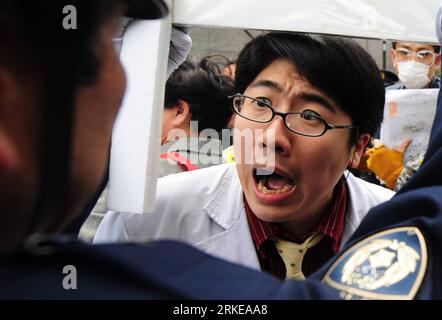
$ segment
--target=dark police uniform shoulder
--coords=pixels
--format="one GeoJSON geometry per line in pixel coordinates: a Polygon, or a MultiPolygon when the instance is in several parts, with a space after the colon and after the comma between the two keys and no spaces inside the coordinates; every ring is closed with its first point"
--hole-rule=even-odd
{"type": "Polygon", "coordinates": [[[159,241],[142,245],[124,244],[90,245],[74,241],[72,242],[51,242],[25,249],[0,259],[0,282],[2,286],[0,293],[0,299],[191,299],[196,298],[215,299],[230,297],[234,299],[257,299],[270,296],[279,283],[276,279],[256,271],[229,263],[205,254],[198,250],[185,244],[173,241],[159,241]],[[219,285],[208,286],[216,280],[219,285]],[[245,288],[243,280],[251,284],[245,288]],[[228,277],[228,281],[223,281],[223,276],[228,277]]]}

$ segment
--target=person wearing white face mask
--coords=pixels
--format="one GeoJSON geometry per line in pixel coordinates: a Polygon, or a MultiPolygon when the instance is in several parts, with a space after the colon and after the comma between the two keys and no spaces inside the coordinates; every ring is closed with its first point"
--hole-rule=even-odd
{"type": "MultiPolygon", "coordinates": [[[[386,87],[387,90],[402,89],[429,89],[440,88],[440,78],[436,75],[436,71],[440,66],[441,61],[440,54],[440,46],[435,46],[428,44],[404,42],[393,42],[391,51],[390,52],[392,65],[398,75],[399,81],[391,86],[386,87]]],[[[425,155],[424,151],[420,152],[416,157],[410,160],[404,165],[403,160],[404,154],[408,147],[412,141],[407,139],[402,142],[400,147],[396,149],[388,148],[379,140],[375,141],[373,147],[367,150],[365,154],[367,160],[362,162],[368,171],[374,173],[377,177],[383,181],[388,188],[398,191],[414,174],[419,168],[425,155]]],[[[380,135],[378,131],[374,136],[378,139],[380,135]]],[[[364,167],[359,168],[364,170],[364,167]]]]}
{"type": "Polygon", "coordinates": [[[436,70],[440,67],[441,58],[439,53],[440,47],[427,44],[404,42],[393,42],[393,46],[390,52],[391,59],[393,67],[399,78],[399,82],[386,88],[387,90],[394,89],[412,89],[435,88],[440,88],[440,78],[435,75],[436,70]]]}

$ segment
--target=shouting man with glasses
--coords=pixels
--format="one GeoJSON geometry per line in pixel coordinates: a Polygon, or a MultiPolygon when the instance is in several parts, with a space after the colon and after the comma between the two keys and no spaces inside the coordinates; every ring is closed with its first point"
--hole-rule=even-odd
{"type": "Polygon", "coordinates": [[[427,44],[412,43],[406,42],[393,42],[393,47],[390,52],[390,55],[393,67],[398,75],[400,82],[388,87],[387,89],[412,89],[435,88],[440,88],[440,78],[435,75],[436,70],[440,67],[440,54],[439,56],[440,47],[427,44]]]}
{"type": "Polygon", "coordinates": [[[156,214],[142,215],[126,213],[109,213],[97,231],[95,242],[118,241],[144,241],[154,238],[180,239],[222,258],[271,273],[281,279],[287,278],[302,279],[316,270],[338,251],[354,231],[370,208],[389,199],[394,194],[389,190],[363,181],[350,174],[346,169],[356,167],[367,143],[381,122],[384,104],[384,88],[378,68],[369,54],[352,41],[336,37],[313,37],[290,33],[270,33],[253,40],[242,50],[237,61],[235,80],[236,95],[232,96],[234,112],[234,140],[236,165],[228,164],[160,178],[157,191],[156,214]]]}

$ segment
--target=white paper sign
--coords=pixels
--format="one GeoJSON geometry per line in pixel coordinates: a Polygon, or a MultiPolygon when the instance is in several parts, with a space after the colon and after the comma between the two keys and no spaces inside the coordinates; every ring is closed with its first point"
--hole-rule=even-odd
{"type": "Polygon", "coordinates": [[[127,29],[122,44],[120,59],[125,69],[127,80],[127,88],[122,105],[113,129],[111,152],[108,197],[108,208],[115,211],[137,213],[148,213],[154,211],[156,185],[161,137],[161,128],[164,100],[164,94],[171,27],[169,17],[161,20],[135,20],[127,29]]]}
{"type": "Polygon", "coordinates": [[[381,141],[388,147],[393,148],[397,148],[403,140],[408,138],[413,141],[406,151],[404,158],[404,163],[416,157],[419,152],[426,151],[436,110],[439,89],[418,89],[414,90],[408,89],[402,90],[386,90],[386,100],[384,112],[384,120],[381,127],[381,141]]]}

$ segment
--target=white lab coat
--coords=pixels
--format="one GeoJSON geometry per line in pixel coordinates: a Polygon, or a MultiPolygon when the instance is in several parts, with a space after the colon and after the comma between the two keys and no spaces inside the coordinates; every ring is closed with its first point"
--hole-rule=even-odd
{"type": "MultiPolygon", "coordinates": [[[[234,164],[226,164],[203,169],[171,175],[159,179],[157,189],[157,200],[155,213],[142,215],[128,213],[108,212],[97,231],[94,243],[113,242],[144,242],[154,239],[174,239],[184,241],[195,246],[208,253],[255,269],[261,269],[248,226],[247,218],[244,206],[243,193],[234,164]]],[[[349,174],[347,181],[350,199],[344,231],[341,245],[345,243],[358,226],[369,209],[391,198],[395,192],[364,181],[349,174]]]]}

